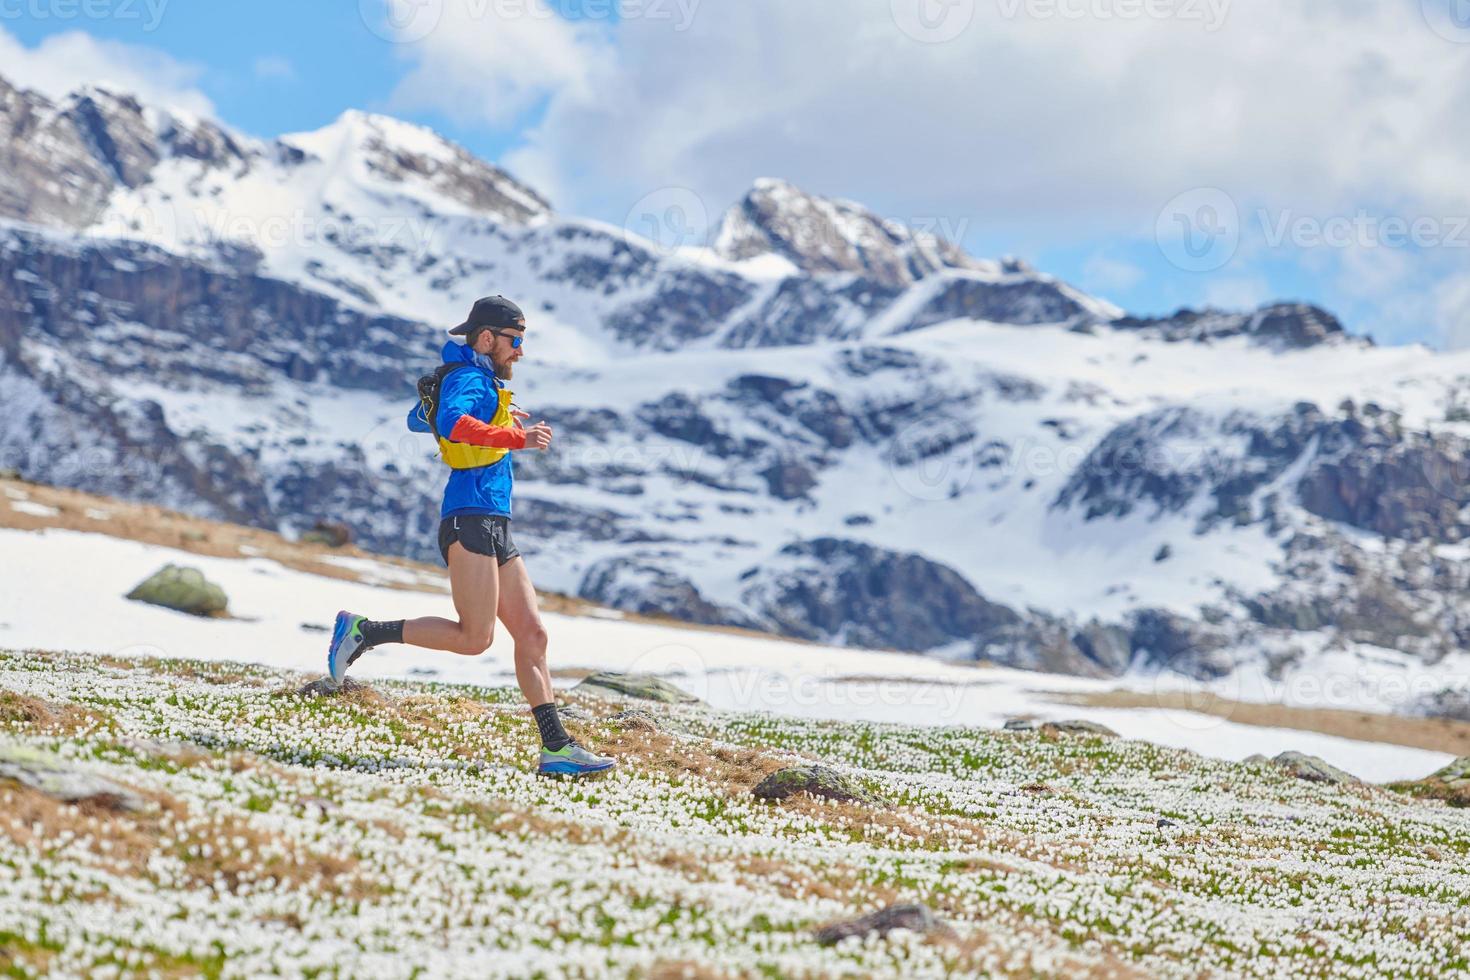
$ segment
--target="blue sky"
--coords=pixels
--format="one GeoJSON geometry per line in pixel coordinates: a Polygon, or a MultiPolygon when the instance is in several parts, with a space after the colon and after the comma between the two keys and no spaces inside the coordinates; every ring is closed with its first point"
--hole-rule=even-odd
{"type": "Polygon", "coordinates": [[[627,0],[559,0],[556,17],[534,0],[368,0],[327,3],[207,3],[202,0],[2,0],[0,38],[35,52],[36,70],[79,82],[120,73],[190,97],[228,124],[260,137],[323,126],[349,107],[385,112],[429,125],[542,189],[562,210],[622,223],[634,202],[665,187],[693,188],[714,221],[757,176],[780,176],[818,193],[857,199],[883,215],[948,231],[977,256],[1015,255],[1140,314],[1188,306],[1247,308],[1275,298],[1316,302],[1383,342],[1470,343],[1469,181],[1470,139],[1461,108],[1470,92],[1470,24],[1453,19],[1455,0],[1406,0],[1161,0],[1160,16],[1132,20],[1111,0],[845,0],[841,7],[781,0],[627,0]],[[405,5],[397,30],[379,16],[384,3],[405,5]],[[411,19],[428,11],[435,20],[423,31],[411,19]],[[77,32],[103,44],[78,48],[77,32]]]}

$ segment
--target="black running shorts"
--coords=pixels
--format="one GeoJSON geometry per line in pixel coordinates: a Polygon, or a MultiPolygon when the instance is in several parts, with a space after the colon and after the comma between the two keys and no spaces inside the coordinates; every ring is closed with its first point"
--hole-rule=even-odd
{"type": "Polygon", "coordinates": [[[510,518],[496,515],[462,515],[442,520],[439,530],[438,541],[440,550],[447,566],[449,546],[457,541],[470,553],[496,557],[498,565],[502,566],[521,555],[511,540],[510,518]]]}

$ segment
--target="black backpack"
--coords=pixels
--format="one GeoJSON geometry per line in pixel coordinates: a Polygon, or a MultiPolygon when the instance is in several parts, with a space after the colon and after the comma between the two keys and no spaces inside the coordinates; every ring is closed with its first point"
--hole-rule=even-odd
{"type": "Polygon", "coordinates": [[[469,367],[465,362],[441,364],[430,373],[418,378],[417,388],[420,404],[420,411],[436,439],[442,438],[437,428],[437,418],[443,381],[448,375],[461,368],[469,367]]]}

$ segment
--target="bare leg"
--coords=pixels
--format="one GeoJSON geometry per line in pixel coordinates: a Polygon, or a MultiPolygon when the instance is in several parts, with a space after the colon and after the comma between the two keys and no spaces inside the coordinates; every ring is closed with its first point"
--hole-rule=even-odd
{"type": "Polygon", "coordinates": [[[425,617],[408,620],[404,623],[403,639],[406,644],[474,656],[483,653],[490,645],[493,638],[499,587],[499,573],[495,557],[470,553],[457,541],[448,548],[448,563],[453,600],[459,619],[454,621],[438,617],[425,617]]]}
{"type": "Polygon", "coordinates": [[[500,586],[497,611],[499,618],[513,638],[515,667],[519,685],[529,704],[535,706],[553,702],[554,696],[546,655],[548,636],[540,617],[536,593],[523,559],[516,557],[500,568],[500,586]]]}

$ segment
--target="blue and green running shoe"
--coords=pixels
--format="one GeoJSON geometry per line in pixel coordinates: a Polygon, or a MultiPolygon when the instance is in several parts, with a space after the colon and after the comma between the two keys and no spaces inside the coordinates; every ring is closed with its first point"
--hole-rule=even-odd
{"type": "Polygon", "coordinates": [[[366,621],[366,617],[353,614],[346,611],[339,611],[336,618],[329,647],[328,660],[328,670],[334,684],[340,686],[348,668],[361,654],[365,648],[365,640],[361,631],[361,625],[366,621]]]}
{"type": "Polygon", "coordinates": [[[556,751],[541,748],[538,770],[539,774],[555,774],[579,776],[601,772],[612,768],[616,763],[615,759],[595,754],[573,741],[556,751]]]}

